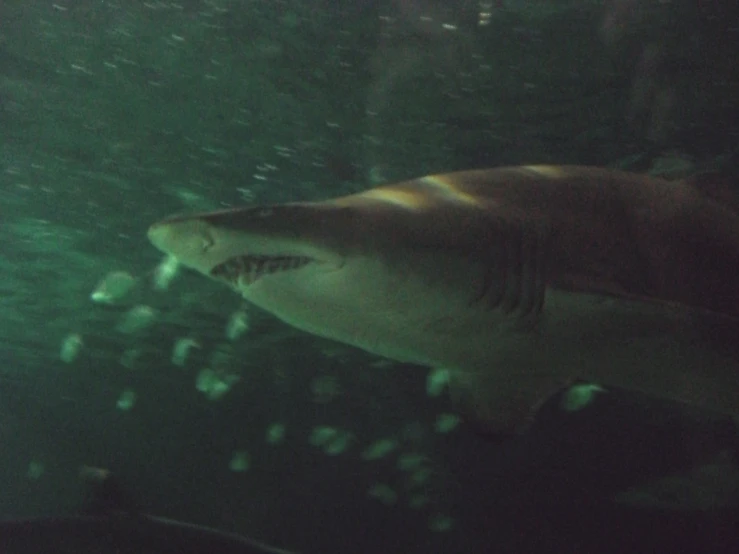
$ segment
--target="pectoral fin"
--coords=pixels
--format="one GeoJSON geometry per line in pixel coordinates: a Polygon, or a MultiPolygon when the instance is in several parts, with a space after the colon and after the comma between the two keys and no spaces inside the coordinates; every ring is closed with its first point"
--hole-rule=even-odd
{"type": "Polygon", "coordinates": [[[496,435],[522,434],[528,430],[541,406],[550,398],[571,384],[575,380],[563,379],[561,375],[534,374],[530,375],[517,374],[514,379],[503,377],[494,383],[489,377],[467,373],[458,375],[453,372],[450,384],[450,392],[456,408],[479,430],[496,435]]]}

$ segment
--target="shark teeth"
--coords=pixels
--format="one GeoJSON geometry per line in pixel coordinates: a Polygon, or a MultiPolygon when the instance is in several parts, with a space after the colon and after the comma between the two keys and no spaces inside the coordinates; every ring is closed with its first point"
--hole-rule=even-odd
{"type": "Polygon", "coordinates": [[[231,258],[213,268],[210,272],[211,277],[223,280],[235,287],[246,286],[250,285],[266,274],[270,274],[278,272],[297,269],[304,266],[313,261],[311,257],[285,255],[279,256],[253,255],[244,255],[231,258]]]}

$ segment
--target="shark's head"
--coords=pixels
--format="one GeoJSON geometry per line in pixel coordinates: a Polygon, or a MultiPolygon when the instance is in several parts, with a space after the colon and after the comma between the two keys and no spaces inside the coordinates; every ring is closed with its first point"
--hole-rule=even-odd
{"type": "MultiPolygon", "coordinates": [[[[376,240],[384,241],[390,237],[376,231],[367,207],[333,201],[244,208],[187,216],[174,216],[152,225],[148,232],[149,240],[161,251],[176,258],[181,264],[217,281],[225,283],[249,301],[294,326],[312,333],[372,349],[377,333],[384,333],[388,324],[388,304],[395,295],[403,295],[404,288],[392,266],[385,263],[385,257],[378,255],[376,240]]],[[[397,256],[403,258],[403,248],[397,256]]]]}
{"type": "Polygon", "coordinates": [[[152,225],[148,232],[149,240],[160,250],[174,257],[183,265],[230,286],[246,298],[269,309],[275,296],[286,302],[299,298],[304,299],[322,289],[345,264],[345,254],[332,242],[330,227],[341,214],[329,213],[319,205],[302,204],[278,206],[238,209],[186,216],[175,216],[152,225]]]}
{"type": "Polygon", "coordinates": [[[447,241],[462,233],[472,236],[471,242],[482,244],[466,226],[455,230],[444,223],[445,217],[425,204],[433,204],[432,200],[420,193],[388,190],[368,193],[321,202],[244,208],[190,216],[173,217],[153,225],[148,232],[149,239],[157,248],[174,257],[183,265],[230,286],[248,300],[290,324],[312,333],[356,345],[375,352],[408,360],[421,361],[405,352],[426,325],[443,325],[480,293],[485,277],[468,251],[454,247],[447,241]]]}

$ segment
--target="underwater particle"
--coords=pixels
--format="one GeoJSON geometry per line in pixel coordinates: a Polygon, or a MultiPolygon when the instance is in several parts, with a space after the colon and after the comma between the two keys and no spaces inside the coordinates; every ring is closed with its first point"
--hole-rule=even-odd
{"type": "Polygon", "coordinates": [[[200,345],[197,340],[189,337],[184,337],[176,340],[173,348],[171,360],[173,364],[179,367],[183,367],[184,366],[192,348],[200,348],[200,345]]]}
{"type": "Polygon", "coordinates": [[[378,185],[386,182],[387,179],[383,172],[383,168],[377,166],[373,166],[368,169],[367,175],[367,179],[371,184],[378,185]]]}
{"type": "Polygon", "coordinates": [[[450,374],[449,370],[441,368],[433,368],[428,372],[426,387],[427,395],[431,397],[439,397],[441,394],[448,385],[450,378],[450,374]]]}
{"type": "Polygon", "coordinates": [[[581,410],[592,402],[597,393],[606,392],[606,389],[595,384],[584,383],[571,386],[564,394],[560,402],[560,407],[567,412],[573,412],[581,410]]]}
{"type": "Polygon", "coordinates": [[[215,381],[206,395],[209,400],[217,400],[219,399],[228,392],[229,392],[233,384],[238,380],[238,376],[230,375],[223,379],[219,379],[215,381]]]}
{"type": "MultiPolygon", "coordinates": [[[[492,1],[488,0],[488,2],[480,2],[480,10],[478,14],[478,26],[483,27],[488,26],[490,22],[492,15],[492,9],[493,5],[492,1]]],[[[502,0],[496,0],[499,2],[502,0]]]]}
{"type": "Polygon", "coordinates": [[[155,290],[163,291],[168,289],[171,282],[177,275],[179,271],[179,261],[173,256],[165,256],[158,266],[155,269],[153,275],[153,282],[155,290]]]}
{"type": "Polygon", "coordinates": [[[426,456],[416,453],[410,453],[406,454],[403,454],[398,457],[397,464],[398,469],[402,471],[413,471],[419,468],[424,464],[426,460],[426,456]]]}
{"type": "Polygon", "coordinates": [[[230,315],[226,328],[226,335],[228,339],[232,341],[236,340],[244,334],[250,327],[248,315],[244,310],[238,310],[230,315]]]}
{"type": "Polygon", "coordinates": [[[32,480],[36,480],[40,478],[43,474],[45,470],[45,465],[41,462],[36,460],[32,460],[28,465],[27,474],[28,479],[32,480]]]}
{"type": "Polygon", "coordinates": [[[107,273],[98,284],[90,295],[90,298],[93,302],[103,304],[113,304],[124,299],[136,284],[136,278],[127,272],[123,271],[115,271],[107,273]]]}
{"type": "Polygon", "coordinates": [[[239,379],[238,375],[230,374],[225,374],[214,371],[208,367],[199,372],[196,381],[196,389],[205,394],[209,400],[218,400],[228,392],[239,379]]]}
{"type": "Polygon", "coordinates": [[[439,433],[445,434],[450,432],[456,428],[461,421],[460,417],[454,414],[445,413],[439,415],[436,420],[435,425],[435,430],[439,433]]]}
{"type": "Polygon", "coordinates": [[[313,428],[310,436],[309,441],[312,446],[321,447],[325,453],[332,456],[341,454],[346,451],[354,437],[353,433],[326,426],[318,426],[313,428]]]}
{"type": "Polygon", "coordinates": [[[338,433],[331,441],[324,445],[324,452],[327,454],[332,456],[341,454],[346,451],[353,436],[353,434],[349,432],[344,431],[338,433]]]}
{"type": "Polygon", "coordinates": [[[177,198],[188,210],[195,211],[210,211],[216,208],[213,204],[202,195],[194,191],[186,189],[179,189],[177,190],[171,191],[177,198]]]}
{"type": "Polygon", "coordinates": [[[267,429],[266,434],[266,439],[267,443],[274,445],[279,444],[283,442],[285,434],[286,428],[284,424],[279,423],[275,423],[270,425],[267,429]]]}
{"type": "Polygon", "coordinates": [[[119,360],[120,364],[128,369],[134,369],[136,363],[138,359],[142,354],[142,350],[138,348],[129,348],[124,351],[121,356],[119,360]]]}
{"type": "Polygon", "coordinates": [[[122,333],[129,334],[140,332],[153,324],[157,316],[157,311],[149,306],[143,305],[139,305],[130,309],[121,319],[116,327],[117,331],[122,333]]]}
{"type": "Polygon", "coordinates": [[[136,399],[136,395],[135,391],[129,388],[125,388],[122,392],[117,401],[116,404],[117,409],[124,411],[128,411],[132,409],[135,403],[136,399]]]}
{"type": "Polygon", "coordinates": [[[378,460],[384,458],[397,448],[397,442],[391,439],[381,439],[371,444],[362,452],[361,456],[363,460],[370,461],[378,460]]]}
{"type": "Polygon", "coordinates": [[[310,436],[309,441],[312,446],[324,446],[338,435],[338,430],[334,428],[326,426],[318,426],[313,428],[310,436]]]}
{"type": "Polygon", "coordinates": [[[223,343],[216,346],[214,350],[211,354],[209,362],[212,367],[220,371],[224,371],[232,362],[234,358],[234,353],[233,346],[227,343],[223,343]]]}
{"type": "Polygon", "coordinates": [[[453,525],[453,518],[447,515],[443,514],[435,514],[429,518],[428,525],[429,530],[433,532],[447,532],[452,529],[453,525]]]}
{"type": "Polygon", "coordinates": [[[430,502],[427,496],[423,494],[415,494],[410,497],[408,504],[410,508],[414,510],[418,510],[424,508],[430,502]]]}
{"type": "Polygon", "coordinates": [[[80,334],[76,333],[71,333],[63,339],[60,352],[60,359],[66,363],[71,363],[76,359],[83,345],[83,340],[80,334]]]}
{"type": "Polygon", "coordinates": [[[209,368],[203,368],[198,374],[196,378],[196,389],[200,392],[207,393],[210,389],[215,379],[215,373],[209,368]]]}
{"type": "Polygon", "coordinates": [[[696,172],[695,164],[692,160],[677,152],[667,152],[653,160],[652,164],[648,172],[650,175],[662,177],[668,179],[682,179],[696,172]]]}
{"type": "Polygon", "coordinates": [[[424,467],[420,467],[411,473],[409,477],[408,484],[411,487],[419,487],[425,485],[428,481],[432,474],[431,469],[424,467]]]}
{"type": "Polygon", "coordinates": [[[312,395],[312,401],[321,404],[327,404],[333,400],[343,392],[337,377],[334,375],[322,375],[314,378],[311,382],[310,387],[312,395]]]}
{"type": "Polygon", "coordinates": [[[396,504],[398,499],[397,493],[388,485],[380,483],[375,483],[369,488],[367,493],[368,497],[373,498],[388,506],[396,504]]]}
{"type": "Polygon", "coordinates": [[[248,452],[244,450],[234,451],[231,460],[229,464],[229,470],[236,472],[244,472],[248,470],[250,466],[250,458],[248,452]]]}

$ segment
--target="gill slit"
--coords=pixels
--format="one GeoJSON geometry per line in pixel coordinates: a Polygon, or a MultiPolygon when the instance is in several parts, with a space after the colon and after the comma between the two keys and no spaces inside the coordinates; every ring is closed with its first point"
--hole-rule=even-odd
{"type": "Polygon", "coordinates": [[[498,238],[488,253],[483,257],[481,285],[477,292],[470,301],[470,305],[482,304],[487,310],[499,310],[507,315],[514,314],[521,317],[537,316],[541,312],[544,305],[546,268],[546,233],[540,230],[527,230],[517,228],[496,234],[498,238]]]}

